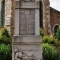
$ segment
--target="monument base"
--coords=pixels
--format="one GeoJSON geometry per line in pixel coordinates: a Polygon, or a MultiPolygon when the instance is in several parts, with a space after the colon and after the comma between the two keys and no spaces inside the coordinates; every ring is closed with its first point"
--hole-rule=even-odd
{"type": "Polygon", "coordinates": [[[12,60],[41,60],[42,58],[42,40],[40,36],[28,35],[21,35],[23,36],[17,35],[19,36],[13,36],[12,45],[12,60]]]}

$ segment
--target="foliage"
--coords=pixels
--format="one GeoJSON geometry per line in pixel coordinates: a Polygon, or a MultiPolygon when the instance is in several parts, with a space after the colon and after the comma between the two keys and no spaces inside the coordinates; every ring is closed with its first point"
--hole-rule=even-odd
{"type": "Polygon", "coordinates": [[[40,29],[40,34],[43,38],[44,34],[44,31],[41,27],[40,29]]]}
{"type": "Polygon", "coordinates": [[[43,39],[43,43],[47,43],[49,39],[49,36],[44,36],[43,39]]]}
{"type": "Polygon", "coordinates": [[[56,37],[59,41],[60,39],[60,29],[59,27],[56,34],[56,37]]]}
{"type": "Polygon", "coordinates": [[[2,44],[0,44],[0,60],[9,60],[7,59],[11,60],[11,49],[10,45],[2,44]]]}
{"type": "Polygon", "coordinates": [[[52,36],[47,36],[47,35],[43,37],[43,43],[55,44],[54,43],[54,37],[52,36]]]}
{"type": "Polygon", "coordinates": [[[60,41],[58,41],[58,45],[60,48],[60,41]]]}
{"type": "Polygon", "coordinates": [[[55,38],[52,36],[50,36],[48,42],[50,44],[54,44],[55,38]]]}
{"type": "Polygon", "coordinates": [[[8,31],[5,27],[2,31],[2,36],[8,37],[9,39],[10,36],[8,31]]]}
{"type": "Polygon", "coordinates": [[[0,31],[0,60],[9,60],[7,59],[11,60],[11,36],[9,34],[8,30],[6,28],[2,28],[0,31]]]}
{"type": "Polygon", "coordinates": [[[59,59],[59,55],[56,49],[55,50],[55,46],[54,48],[53,46],[46,43],[47,44],[43,44],[43,60],[58,60],[59,59]]]}
{"type": "Polygon", "coordinates": [[[0,36],[0,43],[10,44],[11,42],[11,36],[9,34],[8,30],[5,28],[4,27],[1,31],[0,36]]]}
{"type": "Polygon", "coordinates": [[[60,47],[60,40],[59,42],[56,38],[55,40],[54,42],[54,46],[59,47],[60,47]]]}

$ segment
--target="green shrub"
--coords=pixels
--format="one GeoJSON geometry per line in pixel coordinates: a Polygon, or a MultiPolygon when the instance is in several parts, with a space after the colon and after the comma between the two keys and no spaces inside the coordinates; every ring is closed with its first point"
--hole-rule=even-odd
{"type": "Polygon", "coordinates": [[[44,36],[43,39],[43,43],[55,44],[54,43],[54,37],[52,36],[44,36]]]}
{"type": "Polygon", "coordinates": [[[43,44],[43,60],[58,60],[59,59],[59,55],[56,49],[55,50],[55,46],[54,48],[53,46],[46,43],[47,44],[43,44]]]}
{"type": "Polygon", "coordinates": [[[60,47],[60,41],[59,41],[56,39],[55,38],[54,44],[56,47],[60,47]]]}
{"type": "Polygon", "coordinates": [[[9,34],[8,30],[5,28],[4,27],[1,31],[0,38],[0,45],[1,43],[10,44],[11,42],[11,36],[9,34]]]}
{"type": "Polygon", "coordinates": [[[9,34],[8,30],[5,28],[4,28],[0,30],[0,60],[9,60],[7,59],[11,60],[11,36],[9,34]]]}
{"type": "Polygon", "coordinates": [[[10,45],[0,44],[0,60],[11,60],[11,49],[10,45]]]}
{"type": "Polygon", "coordinates": [[[58,45],[60,48],[60,41],[58,41],[58,45]]]}
{"type": "Polygon", "coordinates": [[[2,31],[2,36],[8,37],[9,39],[10,36],[8,31],[5,27],[2,31]]]}
{"type": "Polygon", "coordinates": [[[40,29],[40,34],[43,38],[44,34],[44,31],[41,27],[40,29]]]}
{"type": "Polygon", "coordinates": [[[50,36],[44,36],[43,39],[42,43],[43,42],[44,43],[48,43],[49,37],[50,36]]]}
{"type": "Polygon", "coordinates": [[[60,29],[59,27],[56,34],[56,37],[59,41],[60,39],[60,29]]]}
{"type": "Polygon", "coordinates": [[[55,38],[53,36],[49,36],[48,44],[49,43],[50,44],[54,44],[55,38]]]}

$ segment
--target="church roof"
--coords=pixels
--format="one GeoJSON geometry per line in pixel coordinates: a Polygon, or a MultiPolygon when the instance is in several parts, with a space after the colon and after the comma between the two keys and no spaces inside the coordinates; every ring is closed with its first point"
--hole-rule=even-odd
{"type": "Polygon", "coordinates": [[[60,11],[57,11],[59,10],[52,8],[54,7],[50,7],[50,11],[53,10],[60,13],[60,11]]]}

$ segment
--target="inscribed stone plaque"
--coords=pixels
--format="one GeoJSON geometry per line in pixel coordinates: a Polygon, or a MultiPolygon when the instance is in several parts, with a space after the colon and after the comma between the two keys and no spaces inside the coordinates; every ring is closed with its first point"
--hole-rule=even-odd
{"type": "Polygon", "coordinates": [[[34,11],[36,10],[32,9],[20,9],[20,26],[19,24],[20,30],[19,29],[20,33],[20,34],[25,35],[23,34],[28,35],[34,35],[35,33],[34,29],[35,31],[35,12],[34,11]],[[24,34],[24,32],[25,32],[25,33],[24,34]]]}

